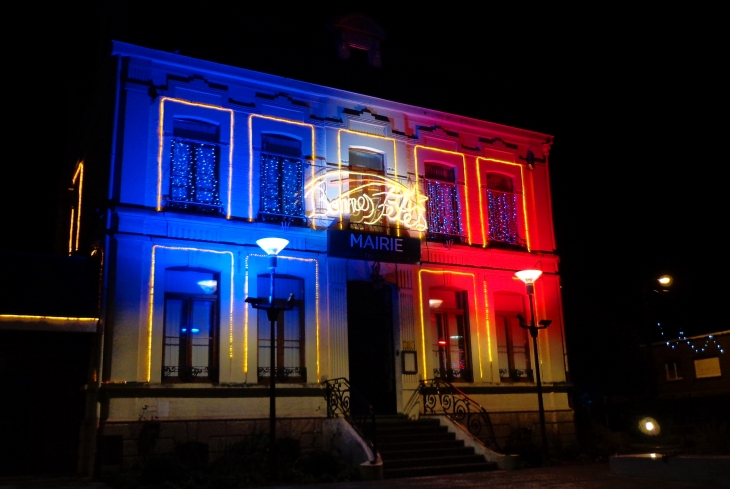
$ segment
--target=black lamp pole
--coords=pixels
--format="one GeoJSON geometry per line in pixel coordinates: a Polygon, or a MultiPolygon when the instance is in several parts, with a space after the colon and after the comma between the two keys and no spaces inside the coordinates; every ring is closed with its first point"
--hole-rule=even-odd
{"type": "Polygon", "coordinates": [[[248,298],[244,301],[249,303],[256,309],[261,309],[266,310],[267,317],[270,322],[270,388],[269,392],[270,402],[269,415],[270,419],[269,436],[269,467],[271,480],[276,480],[278,475],[278,466],[276,446],[276,325],[280,312],[292,309],[293,294],[291,294],[285,304],[275,305],[275,270],[277,266],[277,256],[273,253],[267,252],[269,260],[268,267],[270,271],[270,286],[268,299],[263,298],[248,298]]]}
{"type": "Polygon", "coordinates": [[[546,320],[540,321],[540,326],[536,325],[534,307],[534,283],[530,282],[526,282],[526,284],[530,307],[531,321],[529,325],[524,324],[525,320],[521,315],[517,315],[521,328],[528,329],[532,338],[533,352],[535,363],[535,369],[539,417],[543,455],[548,457],[548,446],[546,432],[546,428],[541,379],[539,354],[537,340],[539,329],[545,329],[551,324],[551,320],[546,320]]]}

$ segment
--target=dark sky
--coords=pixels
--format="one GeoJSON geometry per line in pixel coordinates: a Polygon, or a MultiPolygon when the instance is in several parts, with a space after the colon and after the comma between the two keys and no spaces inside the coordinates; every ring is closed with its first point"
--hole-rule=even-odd
{"type": "Polygon", "coordinates": [[[2,249],[48,252],[52,249],[55,195],[59,180],[69,179],[76,160],[84,156],[84,138],[104,139],[103,111],[95,97],[99,60],[108,57],[110,38],[382,97],[397,101],[546,133],[556,137],[550,164],[558,253],[561,259],[566,324],[579,349],[595,348],[608,335],[629,335],[643,313],[644,296],[657,308],[648,283],[661,273],[673,274],[677,283],[670,303],[676,325],[689,334],[730,329],[725,322],[723,284],[712,277],[725,239],[725,189],[721,179],[727,151],[727,136],[719,131],[727,114],[727,83],[721,71],[728,60],[727,48],[720,43],[719,12],[691,10],[623,10],[612,4],[556,8],[483,4],[479,10],[445,3],[432,9],[413,3],[383,4],[382,10],[361,10],[384,28],[383,69],[374,75],[370,69],[354,77],[339,63],[329,25],[349,9],[297,7],[267,1],[252,9],[251,2],[181,2],[171,0],[140,2],[95,2],[85,6],[64,4],[19,16],[29,26],[15,43],[6,44],[6,95],[11,109],[4,126],[21,137],[11,139],[4,183],[2,249]]]}

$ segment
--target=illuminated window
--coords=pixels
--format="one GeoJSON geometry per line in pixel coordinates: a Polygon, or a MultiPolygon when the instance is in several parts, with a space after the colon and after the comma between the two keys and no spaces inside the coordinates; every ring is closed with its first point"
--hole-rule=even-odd
{"type": "Polygon", "coordinates": [[[220,148],[219,125],[190,119],[179,118],[173,121],[173,131],[171,141],[169,194],[164,197],[164,205],[165,209],[211,214],[221,214],[223,209],[219,193],[219,162],[220,148]]]}
{"type": "Polygon", "coordinates": [[[434,377],[447,379],[451,381],[462,381],[469,382],[473,379],[470,356],[470,348],[467,295],[465,291],[461,291],[439,288],[430,289],[430,310],[432,329],[436,341],[433,346],[434,364],[434,377]]]}
{"type": "Polygon", "coordinates": [[[376,152],[350,148],[348,157],[350,173],[349,178],[348,210],[351,228],[377,232],[382,232],[387,230],[388,223],[385,217],[374,217],[381,215],[379,207],[382,203],[384,188],[380,179],[371,177],[368,175],[377,175],[382,176],[384,172],[384,155],[376,152]]]}
{"type": "Polygon", "coordinates": [[[486,177],[487,183],[487,208],[489,232],[488,238],[492,246],[502,246],[522,248],[526,246],[525,240],[519,236],[518,216],[519,212],[519,195],[515,192],[512,177],[497,173],[487,173],[486,177]]]}
{"type": "Polygon", "coordinates": [[[679,361],[673,360],[665,362],[665,371],[667,380],[678,380],[682,379],[680,366],[679,361]]]}
{"type": "MultiPolygon", "coordinates": [[[[305,346],[304,281],[300,278],[283,275],[276,275],[275,282],[275,296],[277,301],[284,303],[290,295],[294,293],[294,299],[289,303],[294,306],[291,310],[279,312],[275,327],[275,340],[273,346],[275,350],[276,382],[306,383],[305,346]]],[[[267,384],[271,375],[271,323],[268,318],[265,310],[258,310],[258,382],[267,384]]],[[[270,285],[270,275],[260,275],[257,280],[259,293],[263,296],[267,295],[270,285]]]]}
{"type": "Polygon", "coordinates": [[[163,350],[162,382],[218,382],[219,375],[218,332],[218,315],[219,305],[217,289],[218,279],[215,273],[191,269],[167,269],[165,273],[164,352],[163,350]]]}
{"type": "Polygon", "coordinates": [[[261,161],[261,191],[259,219],[266,222],[287,222],[297,225],[304,225],[303,188],[303,168],[301,148],[301,141],[283,135],[265,134],[262,138],[261,161]]]}
{"type": "Polygon", "coordinates": [[[712,358],[696,359],[694,361],[696,378],[721,377],[721,372],[720,365],[718,357],[710,357],[712,358]]]}
{"type": "Polygon", "coordinates": [[[425,163],[425,184],[427,197],[428,223],[428,230],[427,239],[433,241],[439,241],[443,242],[449,240],[461,242],[462,233],[455,168],[444,165],[431,163],[425,163]]]}
{"type": "Polygon", "coordinates": [[[533,372],[531,368],[529,349],[529,339],[528,330],[520,327],[516,313],[504,313],[496,312],[496,331],[500,380],[510,382],[533,382],[533,372]]]}

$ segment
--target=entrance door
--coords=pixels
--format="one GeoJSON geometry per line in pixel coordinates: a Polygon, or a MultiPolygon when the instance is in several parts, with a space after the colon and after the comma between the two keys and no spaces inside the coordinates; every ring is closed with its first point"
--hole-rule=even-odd
{"type": "Polygon", "coordinates": [[[378,286],[368,281],[350,281],[348,285],[347,295],[348,313],[348,339],[350,383],[353,389],[362,394],[373,407],[377,414],[394,414],[396,410],[395,375],[395,358],[394,353],[392,291],[391,286],[382,284],[378,286]]]}

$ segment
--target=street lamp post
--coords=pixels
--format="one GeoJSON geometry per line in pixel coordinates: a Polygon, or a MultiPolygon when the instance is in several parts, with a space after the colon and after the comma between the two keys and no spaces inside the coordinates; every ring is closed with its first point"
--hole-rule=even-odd
{"type": "Polygon", "coordinates": [[[535,372],[538,401],[538,406],[542,445],[543,454],[547,457],[548,453],[544,408],[542,392],[542,387],[537,339],[539,330],[548,328],[552,320],[541,320],[536,326],[534,307],[534,283],[541,275],[543,271],[537,270],[523,270],[515,273],[516,276],[526,284],[526,288],[529,300],[530,312],[530,324],[525,326],[525,319],[520,315],[517,316],[519,320],[521,328],[528,329],[532,338],[533,350],[535,365],[535,372]]]}
{"type": "Polygon", "coordinates": [[[277,477],[276,432],[276,353],[276,323],[281,312],[292,309],[293,293],[284,304],[275,304],[275,270],[277,266],[277,254],[289,244],[288,240],[280,238],[262,238],[256,242],[267,254],[269,259],[268,268],[270,272],[270,286],[268,298],[246,298],[245,302],[250,303],[254,309],[265,310],[270,324],[270,405],[269,454],[270,474],[273,480],[277,477]]]}

